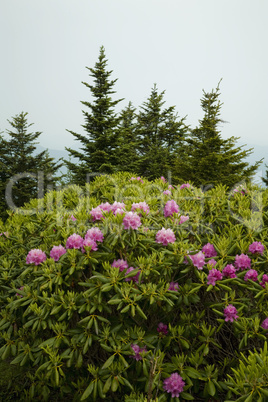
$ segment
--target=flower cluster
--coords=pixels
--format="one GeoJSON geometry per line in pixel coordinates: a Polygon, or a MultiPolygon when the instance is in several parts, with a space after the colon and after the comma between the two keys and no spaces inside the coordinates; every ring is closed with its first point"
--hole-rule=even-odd
{"type": "Polygon", "coordinates": [[[111,211],[115,214],[113,215],[117,215],[117,213],[121,213],[121,214],[123,213],[125,208],[125,204],[123,202],[119,202],[115,201],[111,206],[111,211]]]}
{"type": "Polygon", "coordinates": [[[180,186],[180,190],[181,190],[185,188],[191,188],[191,185],[189,183],[185,183],[180,186]]]}
{"type": "Polygon", "coordinates": [[[156,241],[157,243],[161,243],[165,246],[169,243],[173,243],[177,240],[176,239],[175,235],[171,229],[167,229],[163,228],[157,232],[156,237],[156,241]]]}
{"type": "Polygon", "coordinates": [[[217,261],[213,259],[211,259],[207,262],[207,266],[208,265],[212,267],[214,267],[217,263],[217,261]]]}
{"type": "Polygon", "coordinates": [[[266,330],[268,329],[268,317],[262,322],[261,327],[266,330]]]}
{"type": "Polygon", "coordinates": [[[217,281],[222,279],[223,277],[222,273],[218,270],[214,268],[210,270],[207,279],[207,284],[210,285],[215,286],[216,282],[217,281]]]}
{"type": "Polygon", "coordinates": [[[174,291],[178,291],[179,289],[179,284],[176,282],[172,282],[174,281],[170,282],[169,288],[168,290],[174,291]]]}
{"type": "Polygon", "coordinates": [[[60,257],[66,253],[66,249],[61,245],[57,245],[59,246],[53,246],[53,247],[50,252],[50,258],[54,259],[54,261],[58,261],[60,257]]]}
{"type": "Polygon", "coordinates": [[[258,273],[256,270],[252,269],[251,269],[248,271],[247,272],[244,277],[244,280],[247,281],[249,279],[256,282],[257,281],[258,273]]]}
{"type": "Polygon", "coordinates": [[[111,206],[107,201],[106,203],[102,203],[97,207],[101,208],[102,211],[106,212],[110,212],[111,208],[111,206]]]}
{"type": "Polygon", "coordinates": [[[138,214],[134,212],[129,212],[124,216],[123,221],[124,229],[129,229],[131,228],[135,230],[136,229],[141,226],[141,222],[140,218],[138,214]]]}
{"type": "Polygon", "coordinates": [[[168,333],[168,327],[167,325],[162,323],[161,321],[158,325],[157,330],[159,333],[159,334],[163,336],[163,335],[167,335],[168,333]]]}
{"type": "Polygon", "coordinates": [[[47,258],[45,253],[40,249],[33,249],[31,250],[30,250],[26,258],[26,264],[33,264],[38,265],[45,261],[46,259],[47,258]]]}
{"type": "Polygon", "coordinates": [[[85,239],[90,238],[96,242],[103,242],[104,236],[100,229],[97,227],[91,227],[87,232],[85,236],[85,239]]]}
{"type": "Polygon", "coordinates": [[[86,252],[85,247],[90,247],[90,250],[97,251],[98,249],[96,241],[90,237],[88,237],[84,239],[83,242],[81,249],[81,250],[84,254],[85,250],[86,252]]]}
{"type": "Polygon", "coordinates": [[[131,209],[132,212],[138,211],[136,212],[142,211],[147,214],[149,214],[150,210],[150,209],[147,203],[145,202],[141,202],[137,203],[133,203],[131,209]]]}
{"type": "Polygon", "coordinates": [[[171,191],[169,190],[164,190],[163,193],[165,195],[171,195],[171,191]]]}
{"type": "Polygon", "coordinates": [[[235,273],[236,272],[236,268],[231,264],[227,264],[223,269],[222,272],[223,276],[224,276],[228,278],[235,278],[237,277],[235,273]]]}
{"type": "Polygon", "coordinates": [[[100,220],[103,219],[103,211],[99,206],[95,208],[92,208],[91,212],[90,210],[90,216],[91,214],[92,221],[100,220]]]}
{"type": "Polygon", "coordinates": [[[224,310],[225,319],[226,323],[228,321],[234,322],[233,321],[238,319],[237,310],[232,304],[229,304],[224,310]]]}
{"type": "Polygon", "coordinates": [[[268,275],[267,274],[263,274],[262,278],[262,282],[261,280],[260,285],[264,288],[267,286],[264,284],[268,283],[268,275]]]}
{"type": "Polygon", "coordinates": [[[191,260],[194,266],[198,268],[199,270],[203,269],[203,267],[205,264],[205,256],[203,252],[201,251],[196,254],[192,255],[189,255],[189,257],[191,260]]]}
{"type": "Polygon", "coordinates": [[[139,182],[144,183],[140,176],[136,177],[135,179],[135,177],[131,177],[130,180],[131,181],[135,180],[139,182]]]}
{"type": "Polygon", "coordinates": [[[243,270],[246,269],[250,269],[251,267],[251,260],[248,255],[244,254],[240,254],[242,255],[236,255],[235,260],[235,264],[236,268],[243,270]]]}
{"type": "Polygon", "coordinates": [[[167,378],[163,381],[163,386],[164,390],[168,393],[171,393],[171,397],[174,398],[178,398],[180,394],[183,390],[185,383],[182,378],[179,374],[175,372],[176,373],[171,374],[171,376],[167,378]]]}
{"type": "Polygon", "coordinates": [[[255,241],[255,242],[252,243],[249,247],[249,252],[250,252],[254,254],[258,254],[263,255],[264,249],[264,245],[260,242],[255,241]]]}
{"type": "Polygon", "coordinates": [[[79,235],[75,233],[71,235],[67,238],[66,244],[66,248],[69,249],[80,249],[83,245],[84,239],[79,235]]]}
{"type": "Polygon", "coordinates": [[[208,243],[202,247],[202,251],[205,255],[206,258],[209,258],[217,256],[217,252],[212,244],[208,243]]]}
{"type": "Polygon", "coordinates": [[[146,347],[141,348],[136,344],[131,344],[131,347],[134,353],[134,356],[129,356],[135,359],[137,361],[142,360],[142,356],[139,354],[142,352],[147,352],[147,351],[146,347]]]}
{"type": "Polygon", "coordinates": [[[185,215],[181,215],[180,217],[179,224],[182,224],[189,220],[189,216],[185,215]]]}
{"type": "Polygon", "coordinates": [[[179,212],[179,207],[175,201],[173,200],[167,201],[164,208],[164,216],[167,217],[172,216],[174,214],[179,212]]]}
{"type": "Polygon", "coordinates": [[[111,265],[112,267],[116,267],[119,268],[120,271],[124,271],[123,270],[128,268],[129,267],[127,261],[123,260],[124,259],[120,259],[118,260],[114,260],[112,264],[111,265]]]}

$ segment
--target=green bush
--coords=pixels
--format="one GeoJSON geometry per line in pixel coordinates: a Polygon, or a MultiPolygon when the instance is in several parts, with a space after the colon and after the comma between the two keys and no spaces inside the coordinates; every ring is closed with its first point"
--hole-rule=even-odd
{"type": "Polygon", "coordinates": [[[248,186],[245,191],[228,191],[223,185],[205,191],[192,187],[171,189],[171,195],[162,194],[169,186],[163,181],[131,180],[130,174],[102,175],[83,188],[72,186],[61,191],[48,193],[43,200],[34,200],[26,206],[25,213],[12,214],[1,228],[0,245],[1,252],[0,263],[0,353],[2,360],[24,368],[23,386],[12,383],[6,391],[5,398],[13,394],[13,400],[76,401],[155,401],[261,401],[268,401],[267,346],[267,331],[261,325],[268,316],[268,284],[261,285],[267,272],[267,226],[268,192],[255,186],[248,186]],[[140,212],[141,225],[136,229],[125,229],[123,221],[125,213],[104,212],[101,220],[93,220],[91,210],[102,203],[125,202],[125,210],[130,211],[133,203],[146,202],[150,208],[150,213],[140,212]],[[85,238],[88,229],[100,228],[104,242],[97,241],[97,251],[86,246],[84,250],[71,248],[56,261],[49,257],[53,246],[64,245],[73,233],[85,238]],[[235,264],[236,255],[249,255],[251,267],[258,274],[245,281],[244,276],[250,269],[237,269],[235,278],[224,277],[211,284],[210,279],[213,268],[221,275],[226,264],[235,264]],[[176,372],[185,384],[177,397],[166,389],[167,379],[176,372]],[[163,228],[172,230],[177,240],[166,245],[156,242],[156,234],[163,228]],[[43,250],[47,258],[41,264],[26,263],[26,258],[33,249],[43,250]],[[209,243],[214,246],[216,266],[209,264],[210,256],[202,263],[201,249],[209,243]],[[179,205],[180,212],[164,217],[164,206],[172,199],[179,205]],[[236,308],[238,318],[226,322],[224,310],[229,304],[236,308]],[[250,253],[249,246],[254,242],[261,242],[265,252],[250,253]],[[124,260],[133,270],[125,270],[112,266],[114,260],[124,260]],[[183,223],[179,223],[181,215],[190,217],[183,223]]]}

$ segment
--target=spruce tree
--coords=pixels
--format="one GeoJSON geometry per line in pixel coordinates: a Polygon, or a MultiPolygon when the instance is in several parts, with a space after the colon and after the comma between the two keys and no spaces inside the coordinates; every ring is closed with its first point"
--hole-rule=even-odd
{"type": "Polygon", "coordinates": [[[260,160],[251,166],[244,159],[252,153],[253,148],[244,151],[241,147],[234,147],[239,137],[233,136],[225,140],[221,136],[219,129],[219,125],[224,122],[220,117],[220,113],[222,104],[219,100],[220,93],[218,84],[217,89],[210,92],[203,91],[203,96],[201,99],[201,106],[204,113],[203,119],[199,121],[199,126],[191,130],[183,145],[178,151],[177,158],[175,162],[174,175],[177,181],[190,181],[197,186],[202,186],[215,185],[220,183],[231,187],[242,181],[251,179],[261,162],[260,160]]]}
{"type": "Polygon", "coordinates": [[[66,148],[72,158],[77,158],[79,163],[65,160],[66,165],[72,174],[72,179],[77,184],[85,184],[87,173],[111,173],[117,170],[118,161],[117,150],[117,127],[120,119],[115,112],[115,107],[122,99],[113,101],[111,95],[115,93],[113,88],[117,80],[109,80],[113,71],[107,71],[107,61],[104,47],[101,47],[99,57],[94,68],[85,67],[90,71],[90,75],[93,79],[93,84],[82,82],[90,91],[93,99],[92,102],[86,101],[81,102],[85,108],[82,112],[84,116],[85,122],[82,126],[85,130],[85,134],[80,134],[67,130],[81,143],[79,151],[70,148],[66,148]]]}
{"type": "Polygon", "coordinates": [[[120,121],[118,126],[116,143],[117,145],[117,157],[118,161],[117,170],[120,171],[126,171],[135,173],[137,170],[139,155],[138,157],[137,140],[137,121],[136,117],[135,108],[130,101],[126,108],[123,109],[120,114],[120,121]]]}
{"type": "Polygon", "coordinates": [[[178,121],[178,117],[175,111],[175,106],[173,106],[163,109],[165,102],[163,99],[165,91],[159,93],[155,84],[147,101],[143,103],[137,118],[137,129],[138,149],[139,159],[137,172],[151,180],[163,176],[167,176],[173,168],[175,158],[176,150],[186,134],[187,128],[184,123],[184,118],[178,121]]]}
{"type": "Polygon", "coordinates": [[[42,132],[27,132],[32,125],[27,123],[27,113],[22,112],[8,121],[13,128],[7,131],[7,136],[0,138],[1,144],[0,162],[1,170],[1,213],[6,216],[5,211],[9,206],[11,201],[16,207],[20,207],[33,198],[44,195],[48,186],[52,187],[57,181],[55,174],[62,164],[54,161],[54,158],[49,157],[48,151],[46,150],[36,154],[36,141],[42,132]],[[6,194],[8,182],[12,188],[12,194],[6,194]],[[38,178],[39,180],[40,188],[38,188],[38,178]]]}

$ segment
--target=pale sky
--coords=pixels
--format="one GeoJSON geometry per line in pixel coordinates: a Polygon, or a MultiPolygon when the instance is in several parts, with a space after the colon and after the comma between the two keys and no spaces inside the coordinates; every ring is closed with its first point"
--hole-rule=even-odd
{"type": "Polygon", "coordinates": [[[28,120],[34,131],[43,131],[39,139],[42,146],[55,149],[80,146],[67,129],[83,134],[82,101],[92,101],[90,92],[80,81],[92,82],[86,66],[93,68],[98,58],[100,46],[105,47],[109,70],[113,70],[112,79],[118,78],[114,88],[116,92],[113,99],[126,98],[121,104],[120,110],[131,100],[137,109],[149,96],[155,82],[160,91],[165,91],[166,107],[174,105],[180,117],[188,115],[186,122],[194,128],[202,116],[200,101],[202,90],[209,91],[222,79],[221,86],[222,118],[229,122],[222,127],[222,137],[239,136],[244,144],[268,145],[267,124],[268,92],[268,55],[267,50],[268,28],[268,0],[0,0],[0,43],[1,47],[0,80],[0,132],[10,127],[7,120],[23,111],[29,113],[28,120]]]}

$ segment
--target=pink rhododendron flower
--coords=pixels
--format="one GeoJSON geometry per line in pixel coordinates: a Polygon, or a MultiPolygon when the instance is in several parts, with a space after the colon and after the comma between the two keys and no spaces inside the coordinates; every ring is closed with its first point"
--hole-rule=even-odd
{"type": "Polygon", "coordinates": [[[115,211],[117,211],[119,209],[123,211],[124,211],[125,205],[123,202],[119,202],[115,201],[111,206],[111,210],[115,215],[115,211]]]}
{"type": "Polygon", "coordinates": [[[130,357],[135,359],[137,361],[142,360],[142,356],[139,354],[142,352],[147,352],[147,351],[146,347],[141,348],[136,344],[131,344],[131,348],[132,348],[135,354],[134,356],[130,356],[130,357]]]}
{"type": "Polygon", "coordinates": [[[141,202],[137,203],[133,203],[131,209],[132,212],[136,212],[135,211],[139,212],[139,210],[142,211],[147,214],[150,212],[150,209],[147,203],[145,202],[141,202]]]}
{"type": "Polygon", "coordinates": [[[249,247],[249,252],[253,253],[253,254],[257,253],[263,255],[264,249],[264,245],[260,242],[255,241],[255,242],[252,243],[249,247]]]}
{"type": "Polygon", "coordinates": [[[71,215],[71,217],[70,215],[68,219],[74,221],[78,220],[73,216],[75,215],[71,215]]]}
{"type": "Polygon", "coordinates": [[[124,229],[129,229],[131,228],[135,230],[136,229],[141,226],[141,222],[140,218],[138,214],[134,212],[129,212],[124,216],[123,221],[124,229]]]}
{"type": "Polygon", "coordinates": [[[235,264],[236,268],[243,270],[246,269],[250,269],[251,267],[251,260],[248,255],[244,254],[240,254],[242,255],[236,255],[235,260],[235,264]]]}
{"type": "Polygon", "coordinates": [[[50,252],[50,257],[55,260],[53,261],[58,261],[61,256],[66,253],[66,249],[61,245],[58,246],[53,246],[53,247],[50,252]]]}
{"type": "Polygon", "coordinates": [[[173,189],[175,188],[171,185],[168,185],[168,189],[172,190],[173,189]]]}
{"type": "Polygon", "coordinates": [[[210,285],[214,286],[216,285],[216,281],[221,280],[223,276],[221,272],[218,270],[214,268],[209,271],[207,279],[207,284],[210,285]]]}
{"type": "Polygon", "coordinates": [[[166,183],[166,180],[162,175],[160,179],[165,183],[166,183]]]}
{"type": "Polygon", "coordinates": [[[97,207],[92,209],[90,212],[91,217],[93,221],[98,220],[104,219],[103,218],[103,211],[99,206],[97,207]]]}
{"type": "Polygon", "coordinates": [[[124,271],[123,270],[128,268],[128,264],[127,261],[123,260],[124,259],[120,259],[118,260],[114,260],[112,264],[111,265],[112,267],[116,267],[119,268],[120,271],[124,271]]]}
{"type": "Polygon", "coordinates": [[[175,213],[178,213],[179,211],[179,207],[175,201],[173,200],[167,201],[164,208],[164,216],[167,217],[171,216],[175,213]]]}
{"type": "Polygon", "coordinates": [[[262,322],[261,327],[266,330],[268,329],[268,317],[262,322]]]}
{"type": "Polygon", "coordinates": [[[174,291],[178,291],[179,289],[179,284],[176,282],[172,282],[174,281],[170,282],[169,288],[168,290],[174,291]]]}
{"type": "Polygon", "coordinates": [[[188,183],[185,183],[181,185],[180,188],[180,189],[189,188],[192,186],[188,183]]]}
{"type": "Polygon", "coordinates": [[[26,258],[26,263],[29,264],[33,264],[38,265],[45,261],[46,259],[46,255],[42,250],[38,249],[34,249],[30,250],[26,258]]]}
{"type": "Polygon", "coordinates": [[[237,310],[233,305],[230,304],[224,309],[225,321],[229,321],[233,322],[233,320],[237,320],[238,319],[237,310]]]}
{"type": "Polygon", "coordinates": [[[160,335],[167,335],[168,333],[168,327],[167,325],[162,323],[161,321],[158,325],[157,330],[158,331],[160,335]]]}
{"type": "Polygon", "coordinates": [[[213,259],[209,260],[207,263],[207,265],[211,265],[209,266],[214,267],[217,263],[217,261],[213,259]]]}
{"type": "Polygon", "coordinates": [[[167,393],[171,393],[172,398],[176,397],[177,399],[183,390],[185,383],[180,375],[176,372],[172,374],[171,375],[171,376],[167,378],[163,381],[163,388],[167,393]]]}
{"type": "Polygon", "coordinates": [[[69,249],[80,249],[83,245],[83,243],[84,239],[79,235],[74,233],[74,234],[68,237],[66,243],[66,248],[69,249]]]}
{"type": "Polygon", "coordinates": [[[217,256],[217,252],[212,244],[208,243],[202,247],[202,251],[205,255],[206,258],[209,258],[217,256]]]}
{"type": "Polygon", "coordinates": [[[245,274],[244,279],[246,282],[249,279],[256,282],[257,280],[258,272],[256,270],[252,269],[251,269],[245,274]]]}
{"type": "Polygon", "coordinates": [[[96,242],[103,242],[104,236],[101,230],[97,227],[91,227],[87,232],[85,236],[85,239],[90,238],[94,240],[96,242]]]}
{"type": "Polygon", "coordinates": [[[110,212],[111,208],[111,206],[107,201],[106,203],[102,203],[98,206],[101,210],[106,212],[110,212]]]}
{"type": "Polygon", "coordinates": [[[194,255],[189,255],[189,257],[191,260],[194,266],[198,268],[199,269],[203,269],[203,267],[205,263],[205,256],[203,252],[201,251],[194,255]]]}
{"type": "Polygon", "coordinates": [[[126,212],[122,209],[120,208],[118,208],[113,212],[115,216],[119,214],[122,215],[126,212]]]}
{"type": "Polygon", "coordinates": [[[226,265],[222,271],[222,274],[226,277],[231,278],[235,278],[237,277],[235,273],[236,272],[236,268],[231,264],[227,264],[229,265],[226,265]]]}
{"type": "Polygon", "coordinates": [[[84,254],[85,251],[85,248],[83,247],[91,247],[92,252],[93,251],[97,251],[98,249],[97,244],[95,240],[89,237],[87,237],[83,242],[81,250],[84,254]]]}
{"type": "Polygon", "coordinates": [[[262,278],[262,282],[260,282],[260,284],[264,289],[266,287],[265,283],[268,283],[268,275],[264,274],[263,274],[262,278]]]}
{"type": "Polygon", "coordinates": [[[179,224],[182,224],[189,220],[189,216],[181,215],[180,217],[179,224]]]}
{"type": "MultiPolygon", "coordinates": [[[[132,281],[136,283],[137,283],[139,282],[139,278],[141,271],[138,271],[136,275],[134,276],[130,276],[132,277],[125,278],[125,281],[129,281],[128,282],[132,281]]],[[[134,269],[135,268],[131,267],[129,268],[128,268],[125,274],[126,275],[133,271],[134,269]]]]}
{"type": "Polygon", "coordinates": [[[171,195],[171,191],[169,190],[164,190],[163,193],[165,195],[171,195]]]}
{"type": "Polygon", "coordinates": [[[167,229],[163,228],[157,232],[156,237],[156,241],[157,243],[161,243],[165,246],[169,243],[173,243],[177,240],[176,239],[175,235],[171,229],[167,229]]]}
{"type": "Polygon", "coordinates": [[[144,183],[142,179],[140,178],[142,177],[137,176],[139,177],[134,178],[136,177],[131,177],[130,181],[136,180],[142,183],[144,183]]]}

